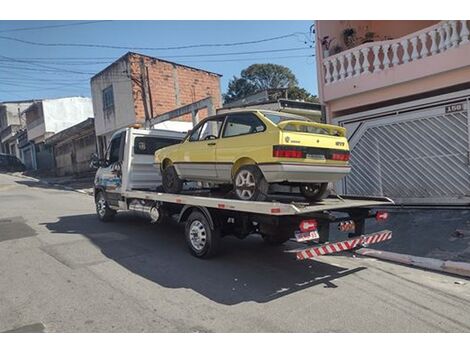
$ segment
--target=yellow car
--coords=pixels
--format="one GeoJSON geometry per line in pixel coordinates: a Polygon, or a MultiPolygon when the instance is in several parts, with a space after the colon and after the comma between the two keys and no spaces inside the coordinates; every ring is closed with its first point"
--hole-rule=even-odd
{"type": "Polygon", "coordinates": [[[155,162],[162,172],[162,185],[166,193],[180,193],[185,181],[201,181],[233,185],[234,194],[241,200],[264,200],[267,196],[269,184],[287,184],[299,186],[302,194],[308,199],[314,201],[322,199],[326,195],[328,182],[338,181],[350,172],[349,159],[349,146],[345,136],[346,130],[338,126],[316,123],[300,116],[271,111],[253,110],[243,110],[223,114],[205,119],[195,126],[182,143],[170,146],[156,151],[155,162]]]}

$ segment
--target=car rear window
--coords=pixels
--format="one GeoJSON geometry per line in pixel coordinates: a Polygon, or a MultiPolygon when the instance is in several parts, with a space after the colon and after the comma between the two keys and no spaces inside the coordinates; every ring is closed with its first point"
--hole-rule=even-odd
{"type": "Polygon", "coordinates": [[[293,120],[304,121],[309,122],[310,120],[304,117],[295,115],[284,115],[268,113],[263,113],[263,115],[276,125],[284,121],[293,120]]]}
{"type": "Polygon", "coordinates": [[[180,143],[183,140],[179,139],[170,138],[152,137],[136,137],[134,143],[134,154],[143,155],[153,155],[156,151],[160,149],[171,145],[180,143]]]}

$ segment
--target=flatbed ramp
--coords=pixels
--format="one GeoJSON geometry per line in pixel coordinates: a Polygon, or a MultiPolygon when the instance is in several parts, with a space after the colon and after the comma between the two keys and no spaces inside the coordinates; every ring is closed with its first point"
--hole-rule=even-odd
{"type": "Polygon", "coordinates": [[[218,197],[187,194],[173,194],[143,191],[129,191],[122,194],[127,198],[143,199],[148,200],[195,206],[199,206],[252,213],[278,216],[306,214],[327,211],[333,211],[341,209],[364,207],[377,207],[394,204],[391,199],[383,197],[366,197],[344,196],[331,196],[315,203],[308,203],[297,200],[285,201],[276,200],[263,202],[257,201],[245,201],[218,197]]]}

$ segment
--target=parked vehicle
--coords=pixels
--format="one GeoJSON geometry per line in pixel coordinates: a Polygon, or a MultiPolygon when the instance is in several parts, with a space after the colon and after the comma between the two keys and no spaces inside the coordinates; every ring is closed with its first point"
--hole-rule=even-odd
{"type": "Polygon", "coordinates": [[[0,171],[7,172],[20,172],[26,170],[25,165],[16,157],[17,156],[0,153],[0,171]]]}
{"type": "Polygon", "coordinates": [[[261,235],[265,242],[271,245],[281,244],[292,238],[303,247],[290,251],[300,260],[346,250],[350,250],[362,245],[372,244],[391,239],[391,232],[386,230],[366,235],[366,219],[382,221],[388,217],[387,212],[370,210],[371,207],[380,207],[394,204],[390,199],[374,197],[330,196],[321,202],[309,203],[304,201],[298,196],[280,196],[267,202],[228,199],[212,190],[183,190],[183,194],[160,193],[161,178],[159,173],[155,171],[153,163],[153,151],[163,146],[180,142],[184,136],[180,133],[167,131],[127,128],[117,132],[112,136],[106,156],[101,160],[96,158],[93,162],[97,169],[94,185],[94,194],[97,216],[102,222],[112,221],[118,211],[128,211],[148,219],[153,223],[158,223],[168,218],[185,224],[184,231],[189,252],[199,258],[207,258],[216,255],[224,236],[234,236],[243,239],[251,235],[261,235]],[[348,234],[348,239],[328,244],[330,229],[333,224],[337,224],[339,230],[348,234]]]}
{"type": "Polygon", "coordinates": [[[304,117],[272,111],[248,110],[241,110],[205,119],[195,126],[182,143],[158,150],[155,154],[155,162],[161,170],[164,190],[169,193],[181,193],[184,181],[201,181],[232,185],[235,196],[241,200],[263,200],[267,198],[269,184],[284,184],[298,186],[304,197],[311,201],[318,201],[326,196],[328,183],[338,181],[350,172],[349,159],[349,149],[345,129],[341,127],[313,122],[304,117]]]}

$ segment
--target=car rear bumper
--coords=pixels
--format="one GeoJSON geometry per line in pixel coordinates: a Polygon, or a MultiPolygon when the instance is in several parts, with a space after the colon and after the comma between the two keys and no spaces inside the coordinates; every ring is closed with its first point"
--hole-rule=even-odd
{"type": "Polygon", "coordinates": [[[269,183],[285,182],[298,183],[317,183],[334,182],[338,181],[347,175],[351,170],[350,166],[336,166],[316,165],[287,163],[271,163],[269,164],[259,164],[259,166],[264,175],[264,176],[269,183]]]}

